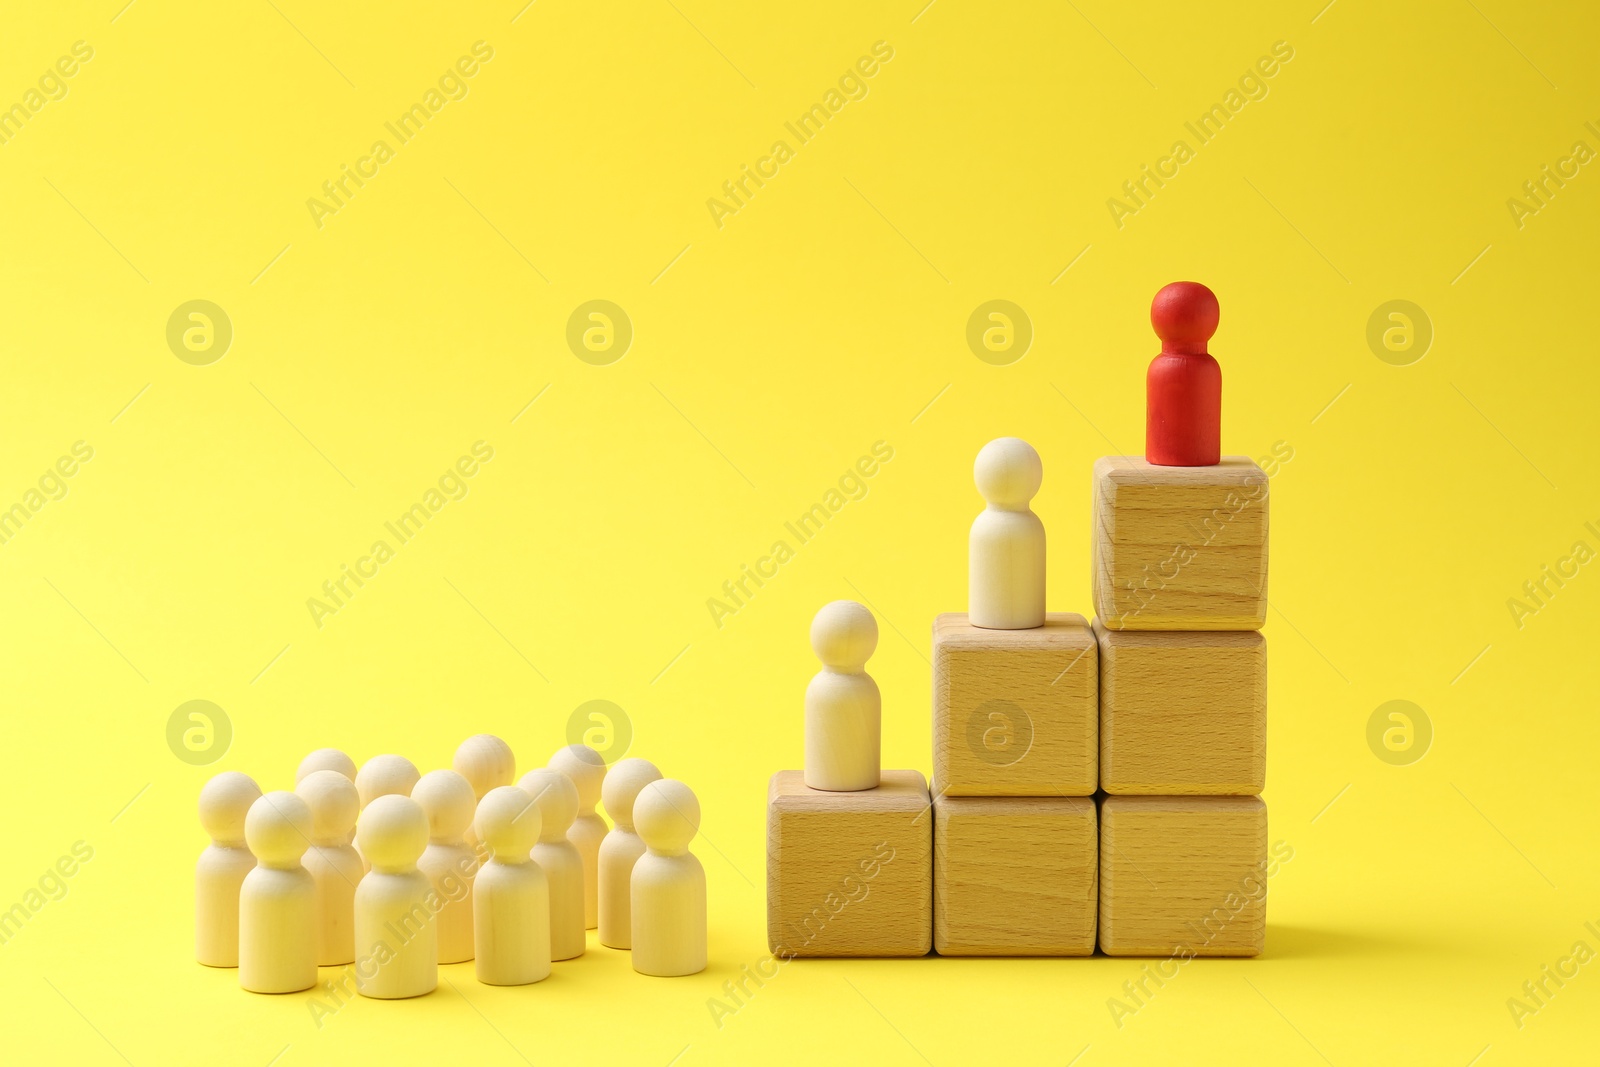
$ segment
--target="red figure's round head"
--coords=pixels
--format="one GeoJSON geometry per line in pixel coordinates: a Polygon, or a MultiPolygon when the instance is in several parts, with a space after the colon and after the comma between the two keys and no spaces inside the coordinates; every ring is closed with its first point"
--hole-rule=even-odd
{"type": "Polygon", "coordinates": [[[1164,352],[1183,354],[1201,354],[1207,352],[1207,342],[1216,331],[1219,320],[1219,306],[1216,296],[1207,286],[1196,282],[1182,281],[1166,285],[1156,294],[1151,307],[1151,324],[1162,343],[1164,352]]]}

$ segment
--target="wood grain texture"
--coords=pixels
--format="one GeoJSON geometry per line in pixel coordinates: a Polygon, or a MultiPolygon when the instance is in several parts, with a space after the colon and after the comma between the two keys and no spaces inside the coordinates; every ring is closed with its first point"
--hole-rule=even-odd
{"type": "Polygon", "coordinates": [[[1086,797],[981,798],[940,796],[934,804],[934,948],[940,955],[993,956],[1087,956],[1094,951],[1097,908],[1098,837],[1095,801],[1086,797]]]}
{"type": "Polygon", "coordinates": [[[877,789],[832,793],[806,787],[800,770],[784,770],[772,777],[768,794],[767,921],[769,948],[780,957],[854,957],[923,956],[930,951],[932,916],[932,818],[930,799],[922,773],[912,770],[884,770],[877,789]]]}
{"type": "Polygon", "coordinates": [[[939,793],[954,796],[1090,796],[1098,782],[1098,648],[1084,617],[1069,613],[1049,613],[1043,627],[1025,630],[992,630],[972,626],[963,612],[938,615],[933,628],[934,782],[939,793]]]}
{"type": "Polygon", "coordinates": [[[1266,805],[1257,797],[1158,797],[1110,796],[1101,804],[1099,945],[1102,951],[1112,956],[1256,956],[1262,951],[1265,934],[1265,898],[1268,873],[1266,805]]]}
{"type": "Polygon", "coordinates": [[[1100,646],[1100,789],[1112,795],[1256,795],[1264,788],[1266,761],[1266,647],[1264,637],[1257,631],[1110,631],[1096,618],[1093,629],[1100,646]]]}
{"type": "Polygon", "coordinates": [[[1092,545],[1092,582],[1095,610],[1109,630],[1256,630],[1264,624],[1267,602],[1269,488],[1267,474],[1249,458],[1227,455],[1214,467],[1156,467],[1140,457],[1103,457],[1095,463],[1092,545]]]}

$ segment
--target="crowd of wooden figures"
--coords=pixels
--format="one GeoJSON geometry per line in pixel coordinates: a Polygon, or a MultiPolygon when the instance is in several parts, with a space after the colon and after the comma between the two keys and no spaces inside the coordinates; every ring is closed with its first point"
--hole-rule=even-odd
{"type": "Polygon", "coordinates": [[[479,982],[523,986],[549,977],[553,963],[583,955],[591,929],[604,947],[630,951],[634,969],[650,976],[683,976],[705,969],[707,956],[706,885],[703,868],[688,848],[699,828],[700,812],[695,793],[642,758],[627,758],[608,766],[593,748],[572,744],[517,779],[514,754],[505,740],[487,734],[470,737],[457,749],[452,767],[421,774],[410,760],[398,755],[376,755],[359,767],[340,749],[316,749],[299,764],[294,790],[263,793],[250,776],[233,770],[213,777],[199,793],[200,822],[212,839],[196,870],[196,955],[201,964],[238,969],[241,987],[257,993],[291,993],[317,985],[319,967],[351,967],[359,994],[384,1000],[420,996],[437,987],[439,965],[473,962],[479,982]],[[602,803],[612,826],[595,809],[602,803]]]}

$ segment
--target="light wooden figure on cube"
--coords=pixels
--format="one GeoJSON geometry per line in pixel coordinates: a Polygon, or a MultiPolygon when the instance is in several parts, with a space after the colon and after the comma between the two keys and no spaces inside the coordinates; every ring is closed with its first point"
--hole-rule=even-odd
{"type": "Polygon", "coordinates": [[[296,787],[306,778],[317,771],[330,770],[341,774],[353,783],[358,772],[354,761],[344,751],[334,748],[325,748],[312,751],[302,760],[297,769],[295,779],[296,787]]]}
{"type": "Polygon", "coordinates": [[[1156,466],[1139,457],[1116,456],[1099,459],[1094,466],[1092,589],[1095,609],[1107,630],[1257,630],[1264,624],[1267,604],[1269,486],[1267,473],[1247,457],[1225,456],[1214,466],[1156,466]]]}
{"type": "Polygon", "coordinates": [[[429,841],[417,865],[430,882],[440,904],[435,916],[439,964],[463,963],[474,956],[472,885],[478,864],[477,853],[466,844],[464,834],[474,817],[477,799],[467,779],[454,770],[438,769],[423,775],[411,791],[411,798],[421,806],[429,822],[429,841]]]}
{"type": "Polygon", "coordinates": [[[811,644],[823,667],[809,683],[805,697],[804,748],[804,777],[808,787],[833,791],[849,791],[876,788],[880,779],[881,724],[881,696],[877,685],[864,667],[877,646],[878,632],[876,621],[869,609],[853,601],[835,601],[824,606],[815,616],[810,631],[811,644]]]}
{"type": "Polygon", "coordinates": [[[1100,949],[1112,956],[1256,956],[1264,947],[1266,882],[1275,869],[1268,857],[1266,807],[1259,797],[1201,797],[1107,796],[1102,803],[1100,865],[1100,949]]]}
{"type": "Polygon", "coordinates": [[[578,850],[583,862],[585,927],[589,930],[598,927],[598,865],[599,849],[608,829],[604,819],[594,810],[600,801],[606,766],[598,752],[587,745],[573,744],[559,750],[550,758],[549,767],[562,773],[572,780],[578,792],[579,802],[578,814],[568,832],[568,838],[578,850]]]}
{"type": "Polygon", "coordinates": [[[311,988],[317,981],[317,896],[315,880],[300,862],[309,845],[313,824],[311,808],[295,793],[281,791],[264,794],[250,807],[245,826],[246,841],[258,864],[245,877],[240,892],[239,980],[242,988],[257,993],[289,993],[311,988]]]}
{"type": "Polygon", "coordinates": [[[700,861],[689,852],[689,844],[698,832],[701,814],[697,798],[685,783],[663,778],[642,788],[634,807],[635,827],[648,852],[636,862],[631,877],[632,964],[635,970],[646,975],[667,977],[693,975],[707,966],[707,881],[700,861]]]}
{"type": "Polygon", "coordinates": [[[938,793],[956,796],[1085,796],[1094,793],[1098,783],[1099,735],[1099,655],[1093,633],[1081,615],[1051,612],[1039,628],[1012,631],[977,628],[964,613],[938,615],[933,626],[934,787],[938,793]]]}
{"type": "Polygon", "coordinates": [[[354,962],[353,910],[356,887],[365,872],[360,856],[349,842],[359,814],[359,797],[352,780],[335,769],[313,770],[298,782],[295,792],[305,801],[312,815],[311,845],[301,860],[316,886],[317,910],[317,965],[322,966],[342,966],[354,962]]]}
{"type": "Polygon", "coordinates": [[[990,442],[981,449],[973,466],[977,488],[988,504],[972,523],[969,538],[969,616],[973,626],[1007,630],[1035,628],[1045,623],[1046,534],[1042,522],[1029,506],[1042,484],[1042,462],[1033,447],[1018,438],[1003,437],[990,442]]]}
{"type": "MultiPolygon", "coordinates": [[[[465,777],[473,789],[475,802],[480,801],[492,789],[515,784],[515,757],[509,745],[499,737],[489,734],[479,734],[468,738],[459,745],[453,759],[452,768],[465,777]]],[[[469,824],[466,835],[467,843],[476,852],[482,851],[474,827],[469,824]]]]}
{"type": "Polygon", "coordinates": [[[767,926],[769,949],[782,960],[797,957],[878,957],[927,955],[932,943],[932,810],[924,777],[916,770],[884,770],[877,789],[831,793],[807,787],[800,771],[786,770],[775,773],[769,785],[767,821],[767,926]]]}
{"type": "Polygon", "coordinates": [[[1257,631],[1111,631],[1097,619],[1094,625],[1100,648],[1100,786],[1106,793],[1121,795],[1255,795],[1264,788],[1266,760],[1266,649],[1264,637],[1257,631]]]}
{"type": "Polygon", "coordinates": [[[416,865],[430,838],[428,820],[421,806],[408,796],[390,794],[377,797],[364,808],[357,825],[358,842],[371,867],[357,887],[354,910],[357,991],[363,996],[379,999],[398,999],[427,994],[437,987],[438,930],[429,906],[432,884],[416,865]]]}
{"type": "Polygon", "coordinates": [[[244,878],[257,864],[245,841],[246,818],[253,804],[263,794],[253,779],[243,773],[227,770],[210,779],[200,792],[198,806],[201,825],[212,840],[197,860],[195,879],[195,958],[205,966],[230,968],[238,965],[239,935],[239,894],[244,878]]]}
{"type": "Polygon", "coordinates": [[[549,893],[545,874],[529,855],[541,832],[541,818],[538,806],[526,792],[514,785],[494,788],[479,802],[475,819],[476,835],[485,843],[490,855],[478,872],[473,891],[476,976],[480,982],[492,985],[525,985],[545,979],[551,970],[549,893]]]}
{"type": "Polygon", "coordinates": [[[626,949],[631,945],[630,895],[632,867],[646,849],[633,827],[633,808],[639,791],[651,782],[662,778],[661,772],[649,761],[637,757],[620,760],[609,768],[602,785],[602,802],[613,824],[601,845],[598,857],[598,935],[601,943],[608,947],[626,949]]]}
{"type": "Polygon", "coordinates": [[[550,948],[552,960],[561,961],[583,955],[586,945],[584,914],[583,858],[567,836],[580,804],[576,787],[566,775],[546,767],[527,772],[517,784],[539,805],[541,831],[530,856],[544,872],[547,878],[551,927],[550,948]]]}
{"type": "Polygon", "coordinates": [[[943,956],[1086,956],[1094,953],[1097,910],[1098,842],[1096,807],[1090,797],[939,797],[934,801],[934,951],[943,956]]]}

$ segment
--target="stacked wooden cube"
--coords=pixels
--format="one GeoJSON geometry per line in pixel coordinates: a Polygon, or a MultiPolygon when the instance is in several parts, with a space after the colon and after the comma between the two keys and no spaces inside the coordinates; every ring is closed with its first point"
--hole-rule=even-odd
{"type": "Polygon", "coordinates": [[[941,955],[1089,955],[1095,947],[1098,861],[1097,775],[1099,657],[1095,635],[1081,614],[1046,614],[1043,626],[1024,629],[979,628],[964,613],[939,615],[933,626],[934,840],[933,946],[941,955]]]}
{"type": "Polygon", "coordinates": [[[1022,955],[1128,955],[1245,956],[1259,954],[1264,941],[1267,840],[1264,802],[1266,719],[1265,589],[1268,535],[1268,476],[1251,460],[1230,456],[1211,466],[1164,467],[1137,457],[1106,457],[1094,466],[1093,594],[1097,618],[1051,612],[1037,628],[1005,629],[975,627],[964,612],[939,615],[933,626],[933,788],[914,770],[884,770],[878,788],[839,792],[808,788],[800,771],[778,772],[769,791],[769,940],[775,953],[797,956],[1022,955]]]}
{"type": "Polygon", "coordinates": [[[1259,628],[1265,622],[1268,533],[1268,476],[1248,458],[1228,457],[1207,466],[1156,466],[1139,457],[1106,457],[1094,469],[1093,589],[1100,660],[1100,947],[1110,955],[1252,956],[1264,943],[1267,840],[1266,807],[1258,796],[1265,784],[1266,650],[1259,628]]]}
{"type": "Polygon", "coordinates": [[[807,698],[807,770],[775,775],[769,797],[769,941],[779,955],[919,955],[1022,956],[1124,955],[1252,956],[1263,950],[1268,859],[1265,803],[1266,680],[1267,474],[1250,459],[1220,455],[1221,374],[1206,346],[1220,319],[1215,295],[1199,283],[1179,282],[1160,290],[1150,320],[1164,347],[1148,371],[1146,457],[1104,457],[1093,468],[1092,572],[1096,619],[1045,612],[1045,530],[1028,505],[1043,480],[1039,454],[1015,437],[993,440],[978,454],[974,478],[988,505],[971,527],[968,614],[940,614],[933,627],[933,790],[916,771],[873,772],[879,747],[879,696],[863,667],[876,641],[875,623],[860,604],[831,604],[819,614],[812,641],[825,665],[807,698]],[[828,619],[854,620],[851,640],[817,640],[828,619]]]}

